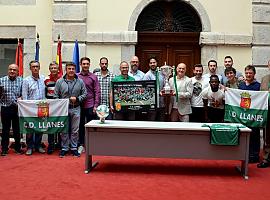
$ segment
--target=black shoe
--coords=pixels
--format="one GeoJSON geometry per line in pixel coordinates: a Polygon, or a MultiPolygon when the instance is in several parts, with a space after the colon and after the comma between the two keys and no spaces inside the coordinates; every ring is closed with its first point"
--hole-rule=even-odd
{"type": "Polygon", "coordinates": [[[49,147],[48,146],[47,153],[49,155],[51,155],[54,151],[54,149],[49,147]]]}
{"type": "Polygon", "coordinates": [[[17,149],[14,150],[16,154],[20,154],[18,155],[24,154],[24,153],[21,149],[15,150],[17,149]]]}
{"type": "Polygon", "coordinates": [[[265,168],[269,167],[269,162],[264,160],[265,161],[263,161],[258,164],[257,163],[257,168],[265,168]]]}
{"type": "Polygon", "coordinates": [[[8,152],[9,151],[4,150],[1,152],[1,156],[7,156],[8,152]]]}
{"type": "Polygon", "coordinates": [[[61,158],[65,157],[65,156],[67,153],[67,151],[63,150],[61,150],[59,154],[60,159],[61,158]]]}
{"type": "Polygon", "coordinates": [[[80,152],[79,154],[78,150],[73,150],[71,151],[73,156],[80,157],[80,152]]]}

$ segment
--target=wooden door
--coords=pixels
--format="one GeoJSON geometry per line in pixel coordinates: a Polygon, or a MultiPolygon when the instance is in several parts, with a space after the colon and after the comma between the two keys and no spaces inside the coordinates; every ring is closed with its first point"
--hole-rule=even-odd
{"type": "Polygon", "coordinates": [[[146,73],[149,69],[148,62],[148,58],[153,56],[157,58],[159,62],[158,65],[161,66],[165,64],[165,61],[168,65],[175,66],[183,61],[187,66],[187,75],[191,77],[192,75],[192,69],[193,65],[200,63],[200,54],[199,37],[199,33],[180,33],[162,32],[164,33],[158,32],[138,32],[138,43],[136,46],[136,54],[140,60],[140,69],[146,73]]]}

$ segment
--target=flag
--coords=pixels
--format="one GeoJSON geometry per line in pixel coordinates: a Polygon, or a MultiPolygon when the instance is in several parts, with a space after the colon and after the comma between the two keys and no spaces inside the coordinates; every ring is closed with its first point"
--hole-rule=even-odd
{"type": "Polygon", "coordinates": [[[256,91],[244,90],[234,89],[228,88],[225,94],[225,113],[224,120],[230,122],[241,123],[248,127],[262,127],[266,126],[267,122],[268,102],[268,91],[256,91]]]}
{"type": "Polygon", "coordinates": [[[64,133],[68,133],[68,117],[69,99],[47,99],[45,100],[18,100],[18,110],[19,118],[20,132],[24,134],[31,133],[47,133],[51,134],[64,133]]]}
{"type": "Polygon", "coordinates": [[[73,51],[73,61],[76,65],[76,73],[79,73],[80,71],[79,56],[79,47],[78,42],[76,39],[75,44],[73,51]]]}
{"type": "Polygon", "coordinates": [[[56,62],[58,64],[59,68],[59,76],[62,76],[63,75],[62,62],[62,58],[61,51],[62,43],[60,39],[60,34],[58,37],[57,51],[56,62]]]}
{"type": "Polygon", "coordinates": [[[40,46],[39,35],[37,32],[37,38],[36,45],[35,58],[36,61],[39,61],[39,52],[40,46]]]}
{"type": "Polygon", "coordinates": [[[23,49],[22,44],[21,44],[19,39],[18,38],[18,43],[16,51],[16,56],[15,60],[16,58],[15,63],[18,65],[19,69],[19,76],[23,76],[23,49]]]}

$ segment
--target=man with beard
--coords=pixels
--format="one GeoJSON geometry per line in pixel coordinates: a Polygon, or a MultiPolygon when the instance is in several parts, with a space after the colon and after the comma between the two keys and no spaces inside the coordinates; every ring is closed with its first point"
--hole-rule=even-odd
{"type": "Polygon", "coordinates": [[[217,73],[217,61],[213,60],[209,60],[211,61],[208,61],[208,67],[209,73],[203,75],[204,79],[205,77],[206,83],[207,84],[208,84],[210,79],[210,76],[213,75],[217,75],[219,79],[219,82],[222,83],[222,76],[218,74],[217,73]]]}
{"type": "MultiPolygon", "coordinates": [[[[225,56],[224,61],[224,66],[226,71],[226,68],[232,68],[233,64],[233,60],[231,56],[225,56]]],[[[244,80],[244,78],[241,72],[237,71],[235,73],[235,77],[240,81],[244,80]]],[[[226,75],[225,70],[223,74],[222,72],[222,84],[225,85],[226,85],[226,84],[228,80],[227,76],[226,75]]]]}
{"type": "Polygon", "coordinates": [[[220,123],[224,121],[224,99],[225,97],[223,88],[219,87],[220,82],[218,76],[216,75],[211,75],[210,77],[209,86],[202,91],[202,95],[204,107],[205,119],[206,122],[216,123],[220,123]]]}
{"type": "Polygon", "coordinates": [[[140,70],[139,69],[139,58],[137,56],[133,56],[131,59],[130,64],[130,72],[129,70],[128,75],[134,78],[136,82],[137,81],[143,80],[143,78],[145,74],[140,70]]]}
{"type": "Polygon", "coordinates": [[[100,91],[100,87],[97,76],[91,72],[89,71],[90,65],[90,58],[86,57],[82,57],[80,60],[81,72],[77,74],[79,79],[81,79],[84,83],[87,91],[87,95],[86,99],[82,102],[80,123],[79,134],[79,147],[78,149],[79,153],[83,152],[84,150],[83,145],[84,147],[85,131],[85,126],[84,128],[85,123],[90,121],[96,118],[96,110],[100,102],[100,95],[101,97],[100,91]]]}
{"type": "MultiPolygon", "coordinates": [[[[98,81],[100,85],[101,96],[100,105],[106,105],[109,109],[109,102],[110,94],[111,82],[114,78],[115,77],[108,69],[108,60],[106,57],[102,57],[101,59],[100,57],[100,64],[99,62],[100,67],[100,71],[95,73],[98,79],[98,81]]],[[[112,119],[112,114],[110,111],[110,113],[106,119],[112,119]]]]}
{"type": "Polygon", "coordinates": [[[191,117],[191,122],[203,122],[205,121],[204,116],[204,107],[202,97],[202,90],[208,86],[209,85],[205,79],[206,78],[202,77],[203,71],[203,66],[200,64],[196,64],[195,66],[194,64],[193,71],[194,77],[191,78],[191,79],[193,86],[193,93],[191,99],[192,112],[191,117]]]}
{"type": "MultiPolygon", "coordinates": [[[[147,120],[154,121],[164,121],[165,119],[165,112],[164,97],[160,96],[159,99],[159,108],[156,109],[158,110],[152,111],[151,110],[147,112],[147,120]]],[[[145,75],[143,80],[156,80],[157,74],[156,67],[157,69],[158,62],[156,58],[154,57],[150,57],[148,60],[149,65],[150,69],[149,70],[145,75]]],[[[159,77],[159,78],[157,81],[158,85],[156,86],[159,87],[159,92],[164,86],[164,77],[160,72],[159,77]]]]}

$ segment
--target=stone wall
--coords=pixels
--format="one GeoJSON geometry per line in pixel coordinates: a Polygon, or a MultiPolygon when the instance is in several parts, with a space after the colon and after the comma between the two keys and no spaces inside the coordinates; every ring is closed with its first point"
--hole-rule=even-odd
{"type": "Polygon", "coordinates": [[[252,20],[253,24],[253,38],[252,55],[253,63],[257,68],[257,78],[260,82],[262,76],[269,72],[268,71],[267,67],[266,69],[267,62],[270,58],[270,0],[253,0],[252,3],[252,8],[253,16],[252,20]]]}

